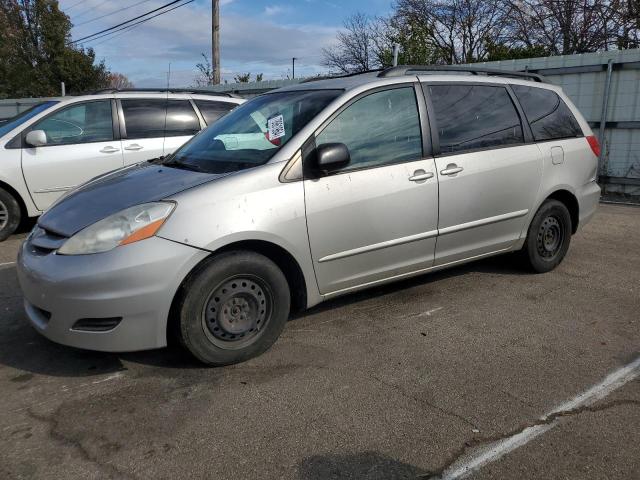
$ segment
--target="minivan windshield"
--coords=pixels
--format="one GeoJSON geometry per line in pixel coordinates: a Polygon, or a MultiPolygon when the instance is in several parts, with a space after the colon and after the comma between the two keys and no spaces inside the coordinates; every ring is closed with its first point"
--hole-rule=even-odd
{"type": "Polygon", "coordinates": [[[55,101],[44,101],[46,102],[39,103],[9,119],[4,123],[0,124],[0,138],[4,135],[19,126],[26,121],[59,102],[55,101]]]}
{"type": "Polygon", "coordinates": [[[164,164],[168,166],[209,173],[225,173],[253,167],[266,163],[294,136],[312,119],[333,100],[341,94],[343,90],[303,90],[266,94],[255,98],[239,106],[204,130],[167,159],[164,164]]]}

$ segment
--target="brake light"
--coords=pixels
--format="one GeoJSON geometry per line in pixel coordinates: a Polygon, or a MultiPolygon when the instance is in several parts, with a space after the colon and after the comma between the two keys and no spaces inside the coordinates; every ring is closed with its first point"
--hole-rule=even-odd
{"type": "Polygon", "coordinates": [[[600,157],[601,152],[601,148],[597,138],[594,136],[587,136],[586,139],[593,152],[596,157],[600,157]]]}

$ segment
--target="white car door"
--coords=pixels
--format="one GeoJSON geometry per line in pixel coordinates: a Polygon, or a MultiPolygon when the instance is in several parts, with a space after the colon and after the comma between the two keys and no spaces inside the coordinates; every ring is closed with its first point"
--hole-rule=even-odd
{"type": "Polygon", "coordinates": [[[125,165],[130,165],[162,156],[164,152],[164,136],[167,99],[160,98],[122,98],[118,100],[120,108],[120,114],[122,119],[120,127],[125,165]]]}
{"type": "Polygon", "coordinates": [[[76,103],[59,109],[31,126],[23,134],[23,139],[29,131],[40,130],[44,131],[47,139],[46,145],[35,147],[24,145],[21,152],[23,174],[32,198],[38,209],[44,211],[63,193],[97,176],[123,166],[123,156],[120,141],[114,133],[114,103],[110,98],[76,103]]]}

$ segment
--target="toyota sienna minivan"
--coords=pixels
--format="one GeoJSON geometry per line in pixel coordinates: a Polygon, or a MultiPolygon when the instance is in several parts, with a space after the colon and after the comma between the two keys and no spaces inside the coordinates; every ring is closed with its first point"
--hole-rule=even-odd
{"type": "Polygon", "coordinates": [[[596,179],[599,146],[586,121],[561,90],[533,74],[438,67],[402,66],[382,71],[302,83],[253,98],[210,126],[162,161],[140,163],[92,180],[62,198],[41,217],[19,251],[18,270],[27,316],[38,331],[55,342],[88,349],[122,352],[163,347],[174,336],[200,360],[211,365],[233,364],[263,353],[277,340],[292,310],[305,309],[335,296],[501,253],[518,251],[533,272],[549,272],[564,259],[573,234],[593,216],[601,194],[596,179]]]}

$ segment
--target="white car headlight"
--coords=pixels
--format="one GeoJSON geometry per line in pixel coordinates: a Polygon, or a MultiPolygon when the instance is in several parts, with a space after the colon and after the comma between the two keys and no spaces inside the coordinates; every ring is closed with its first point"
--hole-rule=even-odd
{"type": "Polygon", "coordinates": [[[106,252],[120,245],[124,245],[151,237],[158,231],[175,207],[175,203],[165,202],[154,202],[131,207],[103,219],[83,229],[71,237],[56,252],[63,255],[76,255],[106,252]]]}

